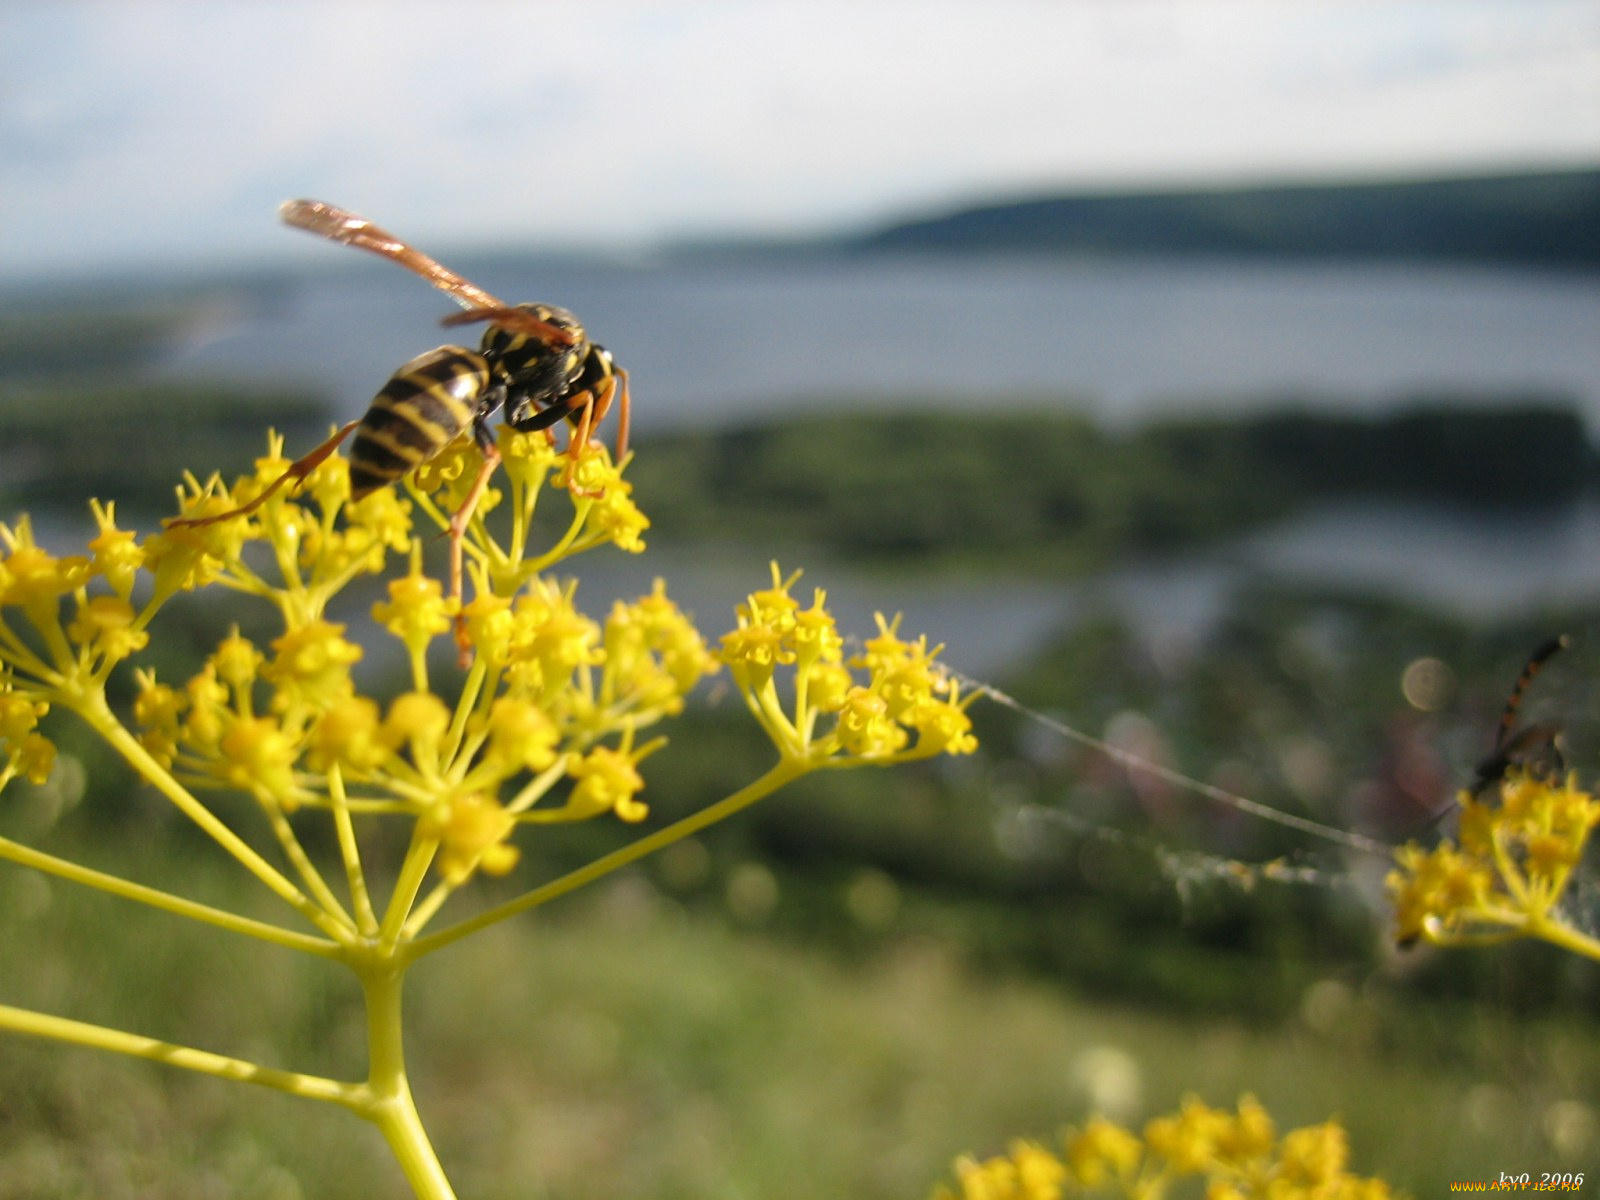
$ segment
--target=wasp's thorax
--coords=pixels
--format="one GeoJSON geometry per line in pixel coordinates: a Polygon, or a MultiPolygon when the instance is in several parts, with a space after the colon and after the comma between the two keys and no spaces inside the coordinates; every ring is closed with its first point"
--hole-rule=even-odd
{"type": "Polygon", "coordinates": [[[493,324],[485,331],[479,350],[498,376],[513,392],[525,394],[539,406],[565,393],[579,377],[589,350],[589,344],[582,326],[571,312],[556,306],[526,302],[517,307],[556,327],[571,333],[574,340],[568,345],[555,345],[532,336],[493,324]]]}

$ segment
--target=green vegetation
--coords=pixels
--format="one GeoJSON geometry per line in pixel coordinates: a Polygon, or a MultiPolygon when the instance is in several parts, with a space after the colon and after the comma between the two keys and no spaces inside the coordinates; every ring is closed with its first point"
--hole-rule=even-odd
{"type": "Polygon", "coordinates": [[[1138,556],[1194,548],[1326,500],[1365,496],[1501,507],[1554,505],[1574,501],[1596,477],[1596,463],[1580,418],[1568,407],[1534,401],[1481,408],[1421,397],[1392,415],[1364,419],[1288,410],[1245,419],[1176,419],[1117,434],[1070,415],[882,413],[844,409],[770,425],[654,439],[629,473],[640,495],[649,497],[655,537],[666,540],[796,542],[858,559],[919,566],[1003,566],[1028,575],[1090,570],[1138,556]]]}
{"type": "Polygon", "coordinates": [[[1600,171],[1582,171],[1393,183],[1232,188],[1154,193],[1135,192],[1051,197],[975,207],[947,215],[904,222],[850,244],[854,249],[933,251],[1261,255],[1478,261],[1593,270],[1600,265],[1600,171]]]}
{"type": "Polygon", "coordinates": [[[117,499],[124,513],[153,516],[170,512],[174,482],[193,464],[246,463],[261,453],[261,430],[270,424],[300,440],[323,436],[329,419],[324,399],[302,391],[217,384],[133,382],[170,342],[205,324],[214,309],[242,302],[249,290],[175,288],[152,301],[147,287],[122,293],[113,285],[87,293],[63,293],[36,307],[13,306],[0,314],[0,513],[68,509],[77,516],[90,494],[117,499]]]}
{"type": "Polygon", "coordinates": [[[71,385],[10,384],[0,395],[0,511],[68,509],[81,514],[86,495],[116,497],[124,513],[153,515],[172,512],[172,487],[184,470],[197,463],[247,464],[262,453],[262,430],[271,425],[298,442],[310,442],[325,434],[327,405],[312,394],[241,388],[236,385],[121,384],[84,382],[71,385]]]}
{"type": "MultiPolygon", "coordinates": [[[[756,916],[686,910],[669,889],[639,874],[453,949],[409,993],[418,1092],[464,1196],[524,1200],[532,1178],[545,1179],[548,1197],[805,1200],[824,1195],[879,1200],[924,1196],[958,1151],[997,1147],[1017,1133],[1048,1134],[1095,1103],[1168,1107],[1190,1089],[1218,1098],[1253,1090],[1285,1124],[1343,1115],[1360,1165],[1421,1196],[1442,1194],[1448,1178],[1493,1178],[1506,1162],[1560,1162],[1544,1137],[1564,1101],[1593,1097],[1600,1057],[1587,1031],[1420,1006],[1405,992],[1328,977],[1306,992],[1297,1016],[1280,1028],[1255,1028],[1239,1017],[1204,1022],[1102,1003],[980,964],[962,944],[899,928],[859,933],[864,945],[849,956],[770,938],[756,916]]],[[[0,1193],[38,1200],[235,1197],[244,1200],[397,1195],[403,1188],[379,1139],[346,1115],[176,1075],[157,1066],[20,1041],[0,1054],[0,1193]]],[[[10,871],[0,877],[0,901],[11,915],[0,961],[11,999],[262,1057],[346,1072],[360,1070],[361,1040],[354,999],[290,954],[265,964],[222,939],[154,915],[10,871]],[[72,972],[62,969],[61,946],[72,946],[72,972]]],[[[148,877],[188,876],[194,892],[231,905],[240,898],[215,859],[163,836],[147,844],[148,877]]],[[[847,878],[818,899],[843,912],[857,880],[847,878]]],[[[737,893],[733,876],[718,876],[710,886],[737,893]]]]}

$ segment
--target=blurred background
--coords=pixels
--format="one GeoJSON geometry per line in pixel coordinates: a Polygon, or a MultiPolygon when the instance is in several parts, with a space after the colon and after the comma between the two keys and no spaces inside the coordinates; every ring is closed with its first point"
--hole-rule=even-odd
{"type": "MultiPolygon", "coordinates": [[[[849,629],[896,610],[958,669],[1077,729],[1276,807],[1390,842],[1423,832],[1489,747],[1500,706],[1528,651],[1558,631],[1575,638],[1529,694],[1526,718],[1563,723],[1573,766],[1593,773],[1600,590],[1594,439],[1600,418],[1600,5],[1591,0],[1242,3],[32,3],[0,0],[0,515],[29,511],[42,540],[64,551],[92,530],[84,498],[117,498],[124,521],[152,528],[183,469],[245,471],[273,425],[303,449],[363,408],[400,363],[442,341],[449,300],[394,266],[278,225],[276,205],[306,195],[360,211],[505,299],[568,306],[633,375],[637,498],[654,523],[649,555],[577,563],[590,613],[662,576],[713,637],[776,555],[824,588],[849,629]]],[[[1344,1115],[1360,1167],[1424,1195],[1448,1180],[1580,1167],[1600,1150],[1596,972],[1532,947],[1398,956],[1387,949],[1378,859],[1349,858],[1117,766],[1023,715],[981,706],[984,754],[956,769],[831,779],[803,787],[641,871],[468,948],[417,982],[419,1096],[463,1195],[920,1197],[952,1157],[1103,1112],[1135,1123],[1195,1090],[1217,1104],[1252,1090],[1288,1125],[1344,1115]],[[1239,880],[1281,854],[1303,881],[1239,880]]],[[[324,1197],[393,1191],[381,1145],[351,1145],[342,1120],[135,1065],[7,1041],[1,1058],[0,1194],[324,1197]]],[[[304,966],[255,958],[10,870],[0,872],[0,999],[291,1065],[360,1072],[352,998],[304,966]]],[[[0,830],[122,861],[128,845],[222,895],[237,882],[92,746],[78,744],[49,788],[7,794],[0,830]]],[[[652,763],[649,797],[659,820],[711,801],[762,769],[767,752],[713,693],[652,763]]],[[[528,846],[522,879],[584,861],[611,835],[528,846]]],[[[164,678],[205,653],[239,613],[198,611],[164,678]]]]}

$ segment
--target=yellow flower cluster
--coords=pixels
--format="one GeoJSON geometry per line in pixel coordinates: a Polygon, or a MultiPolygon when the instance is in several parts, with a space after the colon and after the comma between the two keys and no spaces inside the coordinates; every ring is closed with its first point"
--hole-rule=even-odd
{"type": "Polygon", "coordinates": [[[419,687],[392,700],[386,709],[357,691],[350,669],[363,657],[339,625],[316,619],[275,639],[267,656],[236,634],[220,644],[201,671],[178,688],[140,672],[135,712],[146,748],[189,787],[226,786],[290,811],[302,805],[329,806],[337,786],[353,811],[410,812],[441,846],[440,868],[451,883],[460,883],[479,866],[492,873],[510,869],[517,859],[505,846],[519,823],[582,819],[610,811],[631,822],[646,816],[636,762],[660,743],[634,748],[634,730],[681,710],[685,693],[716,665],[698,634],[660,587],[634,604],[618,603],[604,624],[580,615],[573,603],[573,590],[538,581],[512,602],[484,596],[474,603],[504,619],[475,621],[478,657],[453,708],[424,686],[426,642],[445,631],[437,585],[414,572],[391,582],[389,601],[375,604],[373,617],[406,645],[421,676],[419,687]],[[564,778],[573,784],[563,804],[539,806],[564,778]],[[502,803],[501,793],[511,784],[515,795],[502,803]],[[620,734],[616,747],[600,739],[620,734]]]}
{"type": "Polygon", "coordinates": [[[955,1165],[957,1191],[942,1185],[933,1194],[933,1200],[1058,1200],[1078,1196],[1126,1197],[1130,1200],[1158,1200],[1176,1192],[1193,1182],[1203,1186],[1207,1200],[1244,1200],[1260,1196],[1278,1200],[1386,1200],[1392,1192],[1382,1180],[1353,1176],[1347,1172],[1348,1148],[1345,1132],[1337,1121],[1296,1129],[1279,1138],[1269,1113],[1248,1095],[1234,1112],[1211,1108],[1190,1096],[1175,1114],[1155,1118],[1145,1126],[1142,1136],[1103,1118],[1094,1118],[1081,1130],[1067,1130],[1059,1154],[1034,1141],[1014,1141],[1008,1154],[981,1161],[963,1157],[955,1165]]]}
{"type": "Polygon", "coordinates": [[[925,636],[908,643],[897,635],[898,622],[878,617],[878,635],[866,641],[860,653],[848,656],[820,588],[807,609],[790,594],[799,574],[785,578],[773,563],[773,587],[752,594],[738,610],[738,627],[722,638],[720,660],[729,667],[735,685],[786,761],[824,767],[860,762],[887,764],[943,754],[970,754],[977,745],[966,710],[977,693],[961,698],[958,686],[935,660],[940,648],[928,649],[925,636]],[[786,675],[788,697],[785,701],[779,682],[786,675]]]}
{"type": "Polygon", "coordinates": [[[518,861],[513,839],[519,827],[612,815],[633,823],[646,817],[640,762],[663,743],[640,732],[683,709],[686,694],[723,663],[782,754],[781,768],[707,815],[720,817],[807,769],[971,753],[976,744],[964,699],[923,638],[907,642],[880,616],[877,633],[850,655],[819,590],[803,609],[774,565],[772,587],[751,595],[716,655],[658,582],[650,593],[595,620],[578,610],[575,589],[544,574],[551,564],[600,544],[637,551],[646,522],[604,446],[592,445],[571,462],[543,435],[503,430],[498,444],[506,468],[476,507],[461,539],[475,587],[464,606],[422,567],[424,535],[413,528],[413,513],[446,531],[478,472],[471,440],[461,438],[405,481],[351,503],[348,461],[331,452],[292,464],[275,437],[253,472],[232,483],[188,477],[178,493],[182,519],[142,541],[117,527],[110,507],[94,509],[99,529],[84,557],[56,558],[35,544],[27,524],[3,532],[8,552],[0,562],[0,780],[47,777],[55,750],[35,729],[53,704],[79,712],[214,837],[230,836],[193,796],[206,791],[243,792],[256,800],[324,911],[345,921],[286,818],[305,808],[331,812],[349,853],[351,815],[409,819],[428,860],[453,888],[477,871],[506,872],[518,861]],[[110,713],[103,687],[109,669],[146,646],[151,619],[175,595],[210,585],[274,606],[283,632],[260,646],[234,628],[192,677],[173,683],[137,670],[133,735],[110,713]],[[368,654],[328,612],[333,599],[357,577],[384,571],[393,552],[409,561],[370,610],[372,621],[402,645],[412,686],[386,703],[362,693],[357,676],[368,654]],[[437,640],[453,630],[473,655],[456,692],[444,699],[429,678],[437,640]],[[548,484],[571,502],[567,523],[534,532],[536,501],[548,484]]]}
{"type": "Polygon", "coordinates": [[[1386,881],[1395,906],[1398,938],[1403,945],[1422,939],[1439,944],[1472,944],[1524,936],[1543,938],[1590,957],[1600,958],[1600,943],[1576,931],[1563,920],[1559,906],[1593,829],[1600,820],[1600,801],[1578,787],[1573,776],[1557,781],[1516,770],[1509,772],[1492,795],[1460,794],[1459,842],[1445,841],[1430,851],[1412,842],[1397,851],[1398,866],[1386,881]]]}
{"type": "Polygon", "coordinates": [[[348,462],[333,454],[248,512],[235,513],[270,490],[291,467],[276,436],[253,472],[231,485],[189,477],[177,494],[184,519],[143,540],[116,527],[111,507],[94,506],[99,530],[86,555],[59,559],[35,544],[28,522],[0,530],[6,552],[0,559],[0,780],[48,777],[56,750],[35,728],[54,702],[80,711],[99,727],[112,727],[102,686],[110,668],[146,646],[150,619],[175,593],[216,585],[275,604],[285,632],[262,648],[234,631],[193,677],[174,686],[138,671],[134,716],[149,760],[186,788],[242,790],[281,816],[307,805],[413,816],[422,837],[438,840],[438,867],[455,883],[477,870],[508,870],[517,857],[507,842],[518,825],[614,813],[633,822],[646,815],[636,764],[660,742],[635,745],[635,731],[680,710],[686,693],[717,666],[707,646],[662,588],[596,622],[576,610],[573,585],[558,587],[538,574],[551,563],[603,543],[637,551],[646,522],[603,446],[587,448],[571,471],[572,515],[548,551],[529,553],[535,502],[547,481],[559,490],[568,472],[546,436],[507,432],[500,441],[514,514],[498,535],[482,517],[505,497],[491,489],[463,539],[479,588],[463,622],[479,653],[452,706],[434,694],[427,675],[430,644],[449,629],[458,607],[421,568],[424,534],[413,529],[413,511],[444,530],[476,469],[469,440],[461,439],[408,481],[410,500],[388,487],[350,504],[348,462]],[[359,692],[352,673],[365,654],[325,612],[330,601],[356,577],[384,570],[391,551],[410,555],[408,573],[393,579],[371,617],[405,646],[414,689],[383,706],[359,692]],[[563,779],[572,784],[564,804],[538,806],[563,779]]]}
{"type": "Polygon", "coordinates": [[[84,556],[56,556],[38,545],[26,517],[13,528],[0,523],[0,649],[0,787],[18,775],[38,784],[49,778],[57,749],[36,727],[54,703],[74,703],[98,692],[112,668],[146,646],[148,611],[138,611],[130,598],[144,552],[134,544],[134,535],[116,528],[113,508],[96,504],[92,508],[100,530],[84,556]]]}

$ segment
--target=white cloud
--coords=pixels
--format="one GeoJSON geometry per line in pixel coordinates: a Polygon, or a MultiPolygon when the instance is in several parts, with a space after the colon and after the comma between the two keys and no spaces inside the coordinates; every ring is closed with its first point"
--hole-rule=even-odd
{"type": "Polygon", "coordinates": [[[471,237],[635,241],[685,231],[814,229],[952,198],[1073,184],[1600,160],[1600,10],[1589,0],[1306,2],[948,3],[495,3],[212,2],[58,3],[0,6],[0,273],[28,273],[83,259],[286,252],[268,214],[285,194],[317,194],[366,211],[432,245],[471,237]]]}

